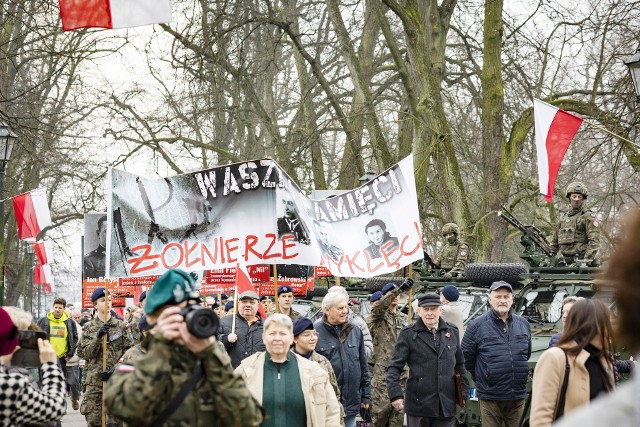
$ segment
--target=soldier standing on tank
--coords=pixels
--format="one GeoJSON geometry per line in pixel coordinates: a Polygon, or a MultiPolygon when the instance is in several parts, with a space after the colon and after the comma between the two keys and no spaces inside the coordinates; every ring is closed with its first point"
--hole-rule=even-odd
{"type": "MultiPolygon", "coordinates": [[[[372,404],[372,416],[375,427],[403,427],[404,412],[400,410],[395,410],[392,406],[387,392],[386,373],[400,332],[407,323],[407,316],[397,309],[400,294],[410,289],[413,283],[412,279],[406,279],[400,287],[392,283],[385,284],[381,292],[382,298],[377,301],[373,307],[370,315],[366,320],[373,339],[374,352],[368,361],[371,374],[372,404]]],[[[408,377],[408,370],[405,369],[399,378],[403,389],[408,377]]]]}
{"type": "MultiPolygon", "coordinates": [[[[77,355],[86,362],[83,374],[83,397],[79,412],[85,416],[88,427],[97,427],[102,426],[103,383],[109,379],[118,361],[125,352],[133,344],[126,329],[124,322],[111,315],[111,299],[105,297],[105,289],[100,287],[93,292],[91,297],[96,313],[95,317],[84,325],[83,332],[77,348],[77,355]],[[107,356],[107,367],[103,370],[103,335],[107,336],[106,352],[107,356]]],[[[108,416],[106,425],[115,425],[120,423],[108,416]]]]}
{"type": "Polygon", "coordinates": [[[470,253],[468,245],[460,239],[458,226],[454,223],[447,223],[442,228],[442,236],[446,239],[446,244],[438,255],[433,261],[435,267],[446,271],[443,277],[448,278],[456,277],[462,275],[464,269],[470,258],[470,253]]]}
{"type": "Polygon", "coordinates": [[[588,190],[582,182],[573,182],[567,187],[566,196],[569,200],[571,209],[560,217],[556,224],[551,245],[551,249],[555,255],[559,252],[566,263],[574,266],[578,266],[577,260],[583,259],[588,260],[590,266],[600,266],[599,247],[600,227],[595,213],[583,205],[588,196],[588,190]]]}

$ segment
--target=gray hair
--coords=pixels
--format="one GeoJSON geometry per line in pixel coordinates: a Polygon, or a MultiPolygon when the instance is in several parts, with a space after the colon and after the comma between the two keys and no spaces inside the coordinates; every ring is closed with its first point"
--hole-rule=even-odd
{"type": "Polygon", "coordinates": [[[332,293],[340,293],[348,297],[348,293],[345,288],[339,285],[335,285],[331,287],[328,290],[327,294],[332,293]]]}
{"type": "Polygon", "coordinates": [[[348,294],[346,294],[346,290],[344,293],[337,291],[339,292],[328,292],[322,301],[322,306],[324,310],[331,308],[339,304],[344,303],[348,303],[348,294]]]}
{"type": "Polygon", "coordinates": [[[272,326],[278,326],[286,328],[293,335],[293,329],[292,322],[291,318],[287,315],[280,313],[276,313],[267,318],[267,319],[264,323],[263,329],[265,332],[272,326]]]}

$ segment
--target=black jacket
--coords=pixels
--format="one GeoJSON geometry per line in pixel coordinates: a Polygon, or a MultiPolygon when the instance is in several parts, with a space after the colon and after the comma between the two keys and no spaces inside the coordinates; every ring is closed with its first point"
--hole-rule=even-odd
{"type": "Polygon", "coordinates": [[[387,370],[387,383],[389,398],[393,401],[404,397],[405,413],[417,417],[451,417],[456,415],[456,394],[454,376],[454,371],[461,374],[463,398],[467,396],[469,387],[467,381],[463,355],[459,343],[459,332],[455,325],[448,323],[440,318],[435,335],[430,332],[419,317],[414,324],[406,327],[400,332],[391,361],[387,370]],[[400,383],[400,376],[406,364],[409,368],[409,377],[407,383],[405,396],[400,383]]]}
{"type": "Polygon", "coordinates": [[[238,340],[234,343],[229,343],[228,336],[232,330],[233,315],[223,317],[220,321],[220,326],[217,339],[224,345],[230,357],[232,365],[234,369],[238,367],[243,359],[257,352],[264,351],[265,346],[262,340],[263,328],[263,320],[259,319],[251,325],[240,315],[236,313],[236,324],[235,332],[238,340]]]}
{"type": "MultiPolygon", "coordinates": [[[[67,340],[68,346],[67,353],[64,357],[71,357],[74,355],[78,341],[78,334],[75,322],[72,318],[68,318],[65,323],[67,330],[67,340]]],[[[50,339],[50,321],[47,315],[46,315],[37,321],[38,326],[46,333],[47,339],[50,339]]]]}
{"type": "Polygon", "coordinates": [[[318,335],[318,340],[315,351],[327,358],[333,367],[341,394],[341,400],[346,416],[352,416],[359,413],[361,403],[371,403],[371,383],[362,332],[359,328],[347,322],[340,327],[333,326],[325,321],[326,317],[316,321],[314,325],[318,335]]]}
{"type": "Polygon", "coordinates": [[[505,323],[497,315],[492,308],[488,312],[470,322],[463,337],[462,346],[466,367],[471,374],[475,382],[477,398],[491,400],[514,400],[526,398],[526,386],[529,373],[528,360],[531,354],[531,337],[530,326],[527,320],[520,316],[511,314],[505,323]]]}

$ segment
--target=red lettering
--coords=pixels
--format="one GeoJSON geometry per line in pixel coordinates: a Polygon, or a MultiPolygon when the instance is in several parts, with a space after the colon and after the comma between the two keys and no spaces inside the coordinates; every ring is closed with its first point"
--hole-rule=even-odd
{"type": "Polygon", "coordinates": [[[372,268],[371,261],[372,261],[369,255],[368,251],[364,251],[364,254],[367,261],[367,268],[369,272],[374,272],[383,267],[384,263],[382,262],[381,262],[377,265],[373,267],[372,268]]]}
{"type": "Polygon", "coordinates": [[[362,272],[366,271],[356,263],[356,261],[360,254],[360,251],[357,251],[353,257],[352,259],[349,255],[345,255],[344,258],[352,274],[354,274],[357,272],[353,269],[355,267],[362,272]]]}
{"type": "Polygon", "coordinates": [[[408,235],[404,237],[400,246],[400,250],[402,255],[404,256],[408,256],[413,254],[422,248],[422,243],[420,229],[418,223],[414,221],[414,225],[416,229],[417,234],[416,235],[418,238],[418,244],[411,251],[407,251],[404,249],[405,243],[409,237],[408,235]]]}
{"type": "Polygon", "coordinates": [[[389,240],[384,244],[380,248],[380,252],[385,261],[387,266],[395,268],[396,270],[401,268],[399,260],[402,256],[399,252],[397,247],[390,248],[393,242],[389,240]],[[398,252],[399,256],[393,261],[389,258],[394,252],[398,252]],[[391,249],[388,252],[387,249],[391,249]]]}
{"type": "Polygon", "coordinates": [[[222,264],[226,263],[225,258],[225,254],[223,248],[224,247],[223,242],[223,238],[221,237],[219,237],[219,244],[218,246],[220,250],[221,262],[222,264]]]}
{"type": "Polygon", "coordinates": [[[294,254],[287,254],[287,249],[296,247],[296,243],[287,243],[287,240],[293,239],[295,237],[291,235],[286,235],[282,237],[282,258],[285,259],[289,259],[294,258],[298,255],[298,251],[294,254]]]}
{"type": "Polygon", "coordinates": [[[184,251],[182,245],[175,242],[171,242],[165,246],[162,252],[162,264],[165,269],[175,268],[182,264],[184,257],[184,251]],[[179,257],[177,262],[173,264],[168,264],[166,259],[167,257],[167,252],[173,248],[178,249],[179,253],[179,257]]]}
{"type": "Polygon", "coordinates": [[[160,258],[160,255],[152,255],[150,254],[152,247],[150,244],[142,244],[132,248],[132,252],[143,251],[143,253],[139,257],[127,259],[127,264],[133,264],[130,269],[130,273],[133,275],[142,272],[156,268],[160,264],[156,261],[152,261],[149,265],[141,266],[144,262],[160,258]]]}
{"type": "Polygon", "coordinates": [[[256,251],[253,247],[257,244],[258,240],[258,237],[254,235],[247,235],[245,241],[245,260],[249,260],[249,252],[250,252],[260,259],[262,259],[263,258],[261,253],[256,251]]]}
{"type": "Polygon", "coordinates": [[[273,248],[275,244],[277,239],[276,235],[272,233],[269,233],[264,236],[268,239],[272,239],[267,249],[264,253],[263,259],[268,259],[280,257],[281,255],[280,253],[276,253],[270,254],[271,249],[273,248]]]}
{"type": "Polygon", "coordinates": [[[237,238],[233,238],[225,241],[225,245],[227,256],[228,262],[237,262],[237,258],[235,257],[234,256],[233,252],[237,251],[239,247],[237,246],[231,246],[231,245],[240,240],[237,238]]]}
{"type": "Polygon", "coordinates": [[[341,255],[339,261],[337,262],[330,257],[322,257],[322,263],[326,263],[327,267],[330,271],[332,270],[331,265],[335,265],[336,266],[339,273],[339,274],[343,274],[341,268],[343,263],[344,257],[345,256],[341,255]]]}
{"type": "Polygon", "coordinates": [[[218,252],[217,239],[214,239],[214,254],[212,255],[207,246],[203,243],[200,244],[201,249],[202,265],[205,266],[209,264],[216,264],[217,262],[217,254],[218,252]],[[209,260],[205,259],[205,254],[208,259],[209,260]]]}
{"type": "Polygon", "coordinates": [[[201,244],[200,242],[196,242],[190,249],[189,246],[189,242],[185,240],[184,245],[185,261],[185,265],[186,267],[190,267],[194,265],[202,260],[200,257],[196,258],[192,261],[190,260],[190,256],[201,244]]]}

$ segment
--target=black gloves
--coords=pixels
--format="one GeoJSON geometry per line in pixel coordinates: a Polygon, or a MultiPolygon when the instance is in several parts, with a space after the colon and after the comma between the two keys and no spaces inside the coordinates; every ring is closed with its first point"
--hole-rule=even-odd
{"type": "Polygon", "coordinates": [[[103,335],[107,334],[108,337],[109,327],[110,327],[109,325],[105,323],[99,328],[97,332],[97,336],[99,339],[102,338],[103,335]]]}
{"type": "Polygon", "coordinates": [[[400,289],[404,292],[408,290],[413,286],[414,282],[411,278],[406,278],[402,284],[401,283],[400,289]]]}
{"type": "Polygon", "coordinates": [[[101,380],[102,381],[107,381],[113,373],[115,371],[115,367],[109,367],[111,368],[107,368],[104,372],[103,370],[98,370],[98,376],[101,380]]]}

